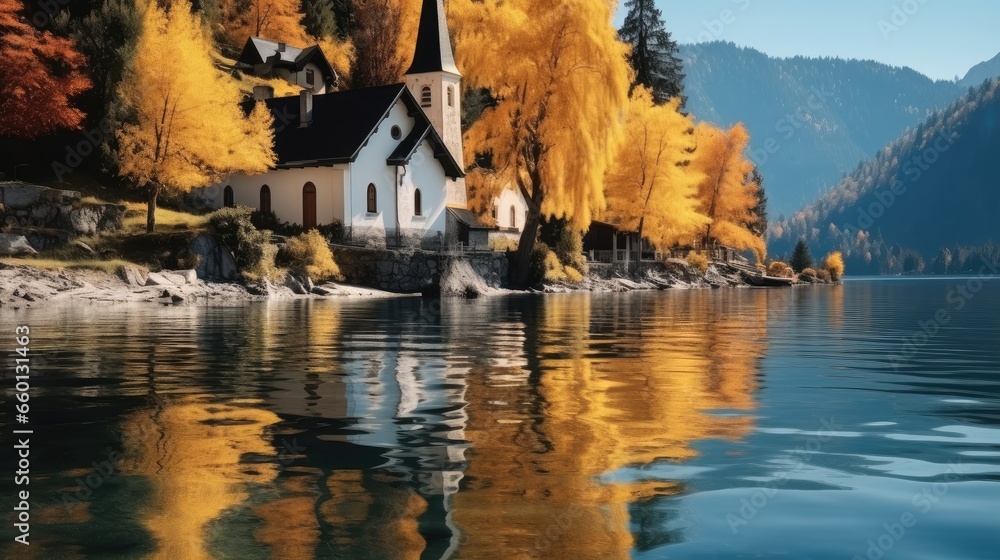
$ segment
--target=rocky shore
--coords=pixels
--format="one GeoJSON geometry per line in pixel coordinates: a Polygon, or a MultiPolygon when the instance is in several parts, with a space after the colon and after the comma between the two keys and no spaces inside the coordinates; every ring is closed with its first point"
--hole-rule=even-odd
{"type": "Polygon", "coordinates": [[[334,283],[313,286],[307,291],[303,285],[278,284],[266,281],[246,286],[235,283],[210,282],[199,280],[193,270],[146,273],[138,269],[126,267],[113,274],[94,270],[72,269],[50,270],[30,266],[0,262],[0,309],[16,309],[38,307],[52,303],[108,304],[117,303],[200,304],[221,305],[275,299],[342,297],[397,297],[402,295],[365,288],[334,283]]]}

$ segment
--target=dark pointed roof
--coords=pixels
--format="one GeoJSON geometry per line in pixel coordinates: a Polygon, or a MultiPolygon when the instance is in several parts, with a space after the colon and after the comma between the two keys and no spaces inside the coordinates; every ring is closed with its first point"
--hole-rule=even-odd
{"type": "Polygon", "coordinates": [[[416,74],[442,71],[461,75],[455,63],[448,30],[445,11],[443,5],[443,0],[424,0],[419,24],[417,41],[412,64],[406,74],[416,74]]]}
{"type": "MultiPolygon", "coordinates": [[[[465,176],[461,166],[454,158],[423,112],[405,84],[359,89],[313,96],[313,120],[309,126],[300,127],[300,96],[274,98],[264,101],[274,117],[274,149],[277,156],[277,168],[295,168],[338,164],[354,162],[371,137],[382,123],[398,100],[403,101],[410,115],[416,122],[414,130],[403,139],[387,160],[387,165],[402,165],[407,164],[422,142],[427,141],[447,176],[455,178],[465,176]]],[[[254,101],[248,101],[242,106],[247,113],[254,107],[254,101]]]]}

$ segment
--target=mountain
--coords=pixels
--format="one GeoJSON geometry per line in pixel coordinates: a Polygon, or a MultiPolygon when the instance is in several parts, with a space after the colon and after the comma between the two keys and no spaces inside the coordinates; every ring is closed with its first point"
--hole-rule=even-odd
{"type": "Polygon", "coordinates": [[[812,204],[789,219],[772,224],[769,248],[772,255],[788,255],[798,238],[806,238],[817,257],[833,249],[843,251],[850,271],[858,273],[979,272],[983,263],[1000,262],[1000,228],[997,220],[1000,202],[1000,78],[982,84],[903,135],[866,162],[812,204]]]}
{"type": "Polygon", "coordinates": [[[966,91],[953,82],[935,81],[911,69],[894,67],[872,61],[796,57],[787,59],[774,58],[754,49],[739,47],[732,43],[714,42],[682,46],[681,50],[686,76],[684,84],[688,100],[687,108],[696,118],[727,126],[742,121],[750,130],[752,157],[759,166],[768,189],[770,214],[774,217],[800,209],[849,171],[937,109],[945,107],[966,91]]]}
{"type": "Polygon", "coordinates": [[[963,87],[974,87],[989,79],[1000,77],[1000,54],[990,60],[975,65],[958,84],[963,87]]]}

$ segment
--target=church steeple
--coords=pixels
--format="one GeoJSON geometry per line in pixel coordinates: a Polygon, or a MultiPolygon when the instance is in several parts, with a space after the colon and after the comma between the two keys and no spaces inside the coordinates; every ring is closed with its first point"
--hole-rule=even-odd
{"type": "MultiPolygon", "coordinates": [[[[460,85],[461,75],[455,63],[448,30],[443,0],[423,0],[422,9],[413,61],[406,75],[406,85],[457,162],[464,168],[461,123],[461,92],[460,85]]],[[[466,192],[464,178],[449,182],[446,198],[447,204],[466,207],[466,192]]]]}
{"type": "Polygon", "coordinates": [[[455,63],[448,30],[443,0],[423,0],[422,10],[420,19],[416,46],[412,63],[406,74],[417,74],[433,72],[444,72],[460,75],[459,71],[455,63]]]}

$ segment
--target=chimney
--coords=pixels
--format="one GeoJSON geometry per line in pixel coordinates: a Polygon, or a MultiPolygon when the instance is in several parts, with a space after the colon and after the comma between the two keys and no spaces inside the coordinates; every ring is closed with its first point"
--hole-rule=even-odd
{"type": "Polygon", "coordinates": [[[265,85],[259,85],[253,87],[253,96],[256,101],[261,101],[271,99],[274,97],[274,91],[273,87],[265,85]]]}
{"type": "Polygon", "coordinates": [[[303,89],[300,94],[300,127],[307,127],[311,125],[313,118],[313,94],[311,90],[307,89],[303,89]]]}

